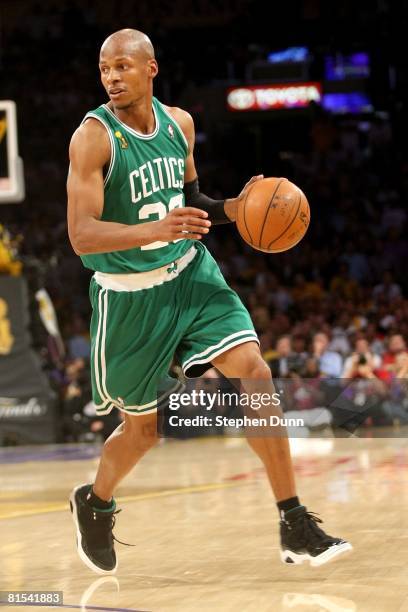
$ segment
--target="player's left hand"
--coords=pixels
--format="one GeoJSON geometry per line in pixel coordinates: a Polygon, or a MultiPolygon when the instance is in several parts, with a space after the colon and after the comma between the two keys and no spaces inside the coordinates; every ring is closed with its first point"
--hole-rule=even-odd
{"type": "Polygon", "coordinates": [[[264,176],[262,173],[261,175],[257,175],[252,177],[245,185],[240,193],[236,199],[237,200],[243,200],[247,194],[252,184],[259,180],[263,180],[264,176]]]}
{"type": "Polygon", "coordinates": [[[225,201],[224,208],[226,213],[231,220],[235,221],[237,214],[237,209],[240,202],[244,200],[247,195],[250,188],[255,182],[264,178],[263,174],[252,177],[245,185],[240,193],[236,198],[232,198],[225,201]]]}

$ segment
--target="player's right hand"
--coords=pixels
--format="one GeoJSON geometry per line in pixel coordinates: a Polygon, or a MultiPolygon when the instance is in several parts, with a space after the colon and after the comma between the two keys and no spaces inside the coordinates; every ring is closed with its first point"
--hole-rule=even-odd
{"type": "Polygon", "coordinates": [[[170,211],[164,219],[154,222],[155,228],[154,235],[154,239],[165,242],[170,242],[179,239],[199,240],[208,233],[211,223],[207,218],[209,213],[197,208],[191,207],[186,207],[182,208],[176,208],[170,211]]]}

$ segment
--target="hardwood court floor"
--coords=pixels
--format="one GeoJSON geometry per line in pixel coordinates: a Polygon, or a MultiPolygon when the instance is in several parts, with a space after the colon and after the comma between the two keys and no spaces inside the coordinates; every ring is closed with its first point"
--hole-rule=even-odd
{"type": "MultiPolygon", "coordinates": [[[[283,566],[278,557],[277,513],[262,467],[242,439],[204,439],[181,442],[167,441],[148,454],[118,490],[118,505],[123,511],[118,517],[115,533],[119,539],[137,545],[132,548],[117,544],[119,567],[116,577],[99,577],[84,566],[76,555],[74,533],[67,502],[68,493],[75,484],[92,481],[96,469],[98,448],[91,446],[74,446],[0,450],[0,590],[63,590],[65,608],[84,610],[213,611],[334,612],[408,612],[408,447],[405,436],[395,438],[349,439],[296,439],[292,443],[301,500],[311,509],[321,514],[329,533],[350,539],[354,547],[353,553],[321,568],[283,566]]],[[[31,605],[23,610],[39,610],[31,605]]]]}

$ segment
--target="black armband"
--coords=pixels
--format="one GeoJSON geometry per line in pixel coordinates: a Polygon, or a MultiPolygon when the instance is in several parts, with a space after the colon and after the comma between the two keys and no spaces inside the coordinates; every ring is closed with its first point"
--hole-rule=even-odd
{"type": "Polygon", "coordinates": [[[205,211],[208,213],[208,218],[213,225],[231,223],[231,219],[226,214],[224,208],[225,200],[214,200],[199,191],[199,186],[198,177],[196,179],[185,184],[183,190],[185,197],[186,205],[195,207],[205,211]]]}

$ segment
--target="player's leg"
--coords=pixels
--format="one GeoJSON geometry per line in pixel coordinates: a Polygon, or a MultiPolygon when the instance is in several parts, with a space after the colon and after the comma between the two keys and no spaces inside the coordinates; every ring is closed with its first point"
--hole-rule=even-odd
{"type": "Polygon", "coordinates": [[[119,483],[131,470],[147,451],[157,443],[157,413],[144,415],[124,415],[124,421],[111,435],[105,442],[93,488],[94,494],[102,500],[107,502],[111,500],[114,490],[119,483]]]}
{"type": "MultiPolygon", "coordinates": [[[[281,541],[281,559],[287,563],[301,563],[308,560],[314,566],[320,565],[353,548],[347,541],[327,535],[317,524],[320,520],[308,512],[296,496],[293,467],[291,461],[289,443],[284,426],[278,430],[274,427],[273,435],[259,436],[252,430],[248,441],[263,463],[277,501],[281,517],[280,527],[281,541]]],[[[226,350],[211,361],[225,377],[232,379],[241,379],[244,391],[250,395],[254,393],[268,393],[270,398],[275,391],[270,370],[262,358],[258,345],[251,341],[226,350]]],[[[271,404],[267,413],[278,417],[282,414],[279,407],[271,404]]]]}
{"type": "MultiPolygon", "coordinates": [[[[189,284],[188,303],[186,331],[176,352],[186,377],[200,376],[213,364],[226,376],[233,379],[243,379],[248,394],[257,393],[266,389],[273,395],[273,387],[271,374],[257,347],[258,339],[249,314],[236,293],[226,283],[215,261],[202,245],[198,243],[199,256],[186,272],[185,279],[189,284]]],[[[301,505],[296,495],[288,441],[284,428],[280,431],[273,427],[273,435],[255,437],[253,430],[249,442],[265,465],[281,514],[281,530],[282,560],[291,563],[298,563],[308,559],[314,566],[322,563],[351,547],[348,543],[328,536],[316,524],[317,520],[301,505]]],[[[270,410],[274,415],[278,413],[278,408],[271,405],[270,410]]]]}
{"type": "Polygon", "coordinates": [[[76,487],[71,495],[70,502],[77,533],[77,550],[82,561],[92,570],[100,574],[110,574],[115,572],[117,568],[117,561],[114,545],[114,537],[112,532],[116,505],[113,495],[114,490],[117,485],[131,470],[146,452],[155,445],[157,438],[156,413],[136,416],[125,414],[125,420],[111,435],[106,441],[104,445],[94,485],[87,484],[76,487]]]}
{"type": "MultiPolygon", "coordinates": [[[[256,393],[265,393],[271,397],[275,392],[270,369],[261,356],[258,344],[254,342],[249,342],[233,348],[221,354],[213,360],[213,364],[227,379],[241,379],[243,390],[249,395],[256,393]]],[[[289,443],[285,428],[281,427],[279,432],[274,428],[274,437],[258,437],[255,432],[247,438],[248,442],[264,464],[269,480],[277,502],[290,499],[296,496],[294,473],[291,457],[289,443]]],[[[279,406],[269,406],[265,407],[270,415],[272,410],[274,415],[282,416],[282,412],[279,406]]],[[[255,416],[263,416],[259,411],[255,416]]]]}
{"type": "Polygon", "coordinates": [[[161,388],[164,377],[169,386],[163,389],[163,396],[180,386],[179,382],[166,377],[177,337],[173,339],[174,328],[167,323],[163,305],[169,302],[176,289],[169,287],[163,296],[163,286],[155,286],[146,291],[118,291],[100,285],[93,280],[91,284],[91,297],[93,308],[91,327],[91,354],[93,398],[98,414],[108,414],[110,410],[120,408],[125,414],[124,421],[104,444],[95,484],[82,485],[75,488],[70,498],[73,517],[76,527],[78,552],[83,562],[97,573],[106,574],[113,573],[117,566],[114,544],[113,528],[116,509],[113,493],[116,486],[156,441],[156,412],[162,398],[161,388]]]}
{"type": "MultiPolygon", "coordinates": [[[[254,392],[259,392],[259,381],[263,379],[265,388],[272,388],[271,371],[262,359],[259,351],[257,335],[249,314],[236,293],[227,285],[215,261],[202,245],[197,244],[198,256],[190,268],[186,269],[187,290],[190,296],[187,316],[193,314],[193,319],[186,321],[187,332],[178,350],[178,355],[186,377],[200,376],[214,363],[227,377],[246,379],[250,385],[252,380],[258,382],[258,388],[254,388],[254,392]],[[197,312],[193,309],[196,304],[197,312]]],[[[267,444],[263,438],[251,439],[250,443],[264,462],[274,492],[278,501],[289,499],[295,496],[295,488],[288,441],[284,434],[272,444],[267,444]]]]}

